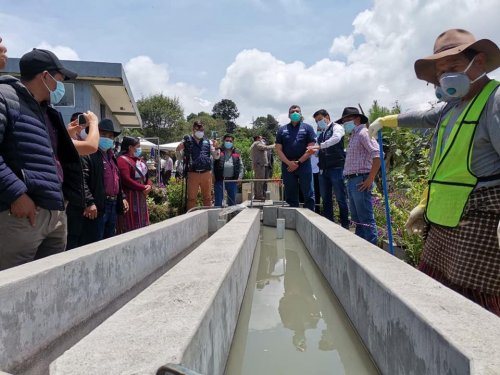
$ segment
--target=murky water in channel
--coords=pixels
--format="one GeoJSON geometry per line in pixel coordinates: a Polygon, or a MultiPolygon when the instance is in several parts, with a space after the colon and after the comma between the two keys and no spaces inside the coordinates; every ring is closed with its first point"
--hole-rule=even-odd
{"type": "Polygon", "coordinates": [[[294,375],[351,374],[355,375],[378,374],[377,370],[324,277],[320,273],[296,232],[287,229],[284,240],[276,240],[276,228],[262,227],[260,246],[256,249],[251,272],[230,353],[226,369],[226,375],[294,375]]]}

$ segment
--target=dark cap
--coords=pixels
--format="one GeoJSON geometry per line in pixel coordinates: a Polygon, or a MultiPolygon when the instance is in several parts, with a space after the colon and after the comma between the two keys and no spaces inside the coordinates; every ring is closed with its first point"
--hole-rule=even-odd
{"type": "Polygon", "coordinates": [[[343,123],[345,118],[349,116],[357,116],[361,118],[361,124],[365,124],[368,122],[368,118],[357,109],[359,108],[353,107],[345,107],[342,114],[342,117],[336,121],[336,123],[341,124],[343,123]]]}
{"type": "Polygon", "coordinates": [[[98,128],[99,130],[113,132],[115,137],[119,135],[122,132],[114,130],[114,125],[112,121],[113,120],[108,119],[104,118],[106,119],[102,119],[98,124],[98,128]]]}
{"type": "Polygon", "coordinates": [[[65,77],[64,80],[71,80],[76,78],[77,74],[63,67],[60,61],[54,53],[47,50],[34,48],[33,50],[23,55],[19,62],[20,72],[22,77],[28,77],[33,76],[44,71],[57,71],[65,77]]]}
{"type": "MultiPolygon", "coordinates": [[[[121,131],[117,131],[114,129],[114,125],[111,119],[102,119],[98,124],[98,129],[102,131],[106,131],[113,132],[114,136],[115,137],[116,137],[121,134],[121,131]]],[[[86,126],[85,131],[88,135],[89,131],[89,127],[87,127],[86,126]]]]}

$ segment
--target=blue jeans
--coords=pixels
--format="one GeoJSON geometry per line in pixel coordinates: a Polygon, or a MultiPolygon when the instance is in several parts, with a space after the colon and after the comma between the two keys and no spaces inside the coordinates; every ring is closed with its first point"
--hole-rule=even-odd
{"type": "Polygon", "coordinates": [[[315,207],[313,176],[310,163],[301,164],[298,169],[291,173],[287,171],[287,167],[283,162],[281,169],[284,186],[285,201],[292,207],[299,207],[299,185],[304,197],[304,207],[314,211],[315,207]]]}
{"type": "Polygon", "coordinates": [[[215,202],[215,206],[222,206],[223,196],[223,184],[227,193],[227,206],[231,206],[236,204],[237,182],[225,182],[221,181],[215,181],[214,188],[215,202]]]}
{"type": "Polygon", "coordinates": [[[347,195],[345,182],[343,176],[343,168],[330,168],[322,171],[319,176],[321,196],[323,200],[323,204],[324,216],[331,221],[335,221],[333,215],[333,206],[332,193],[334,193],[337,202],[339,206],[340,222],[344,228],[349,228],[349,212],[347,200],[347,195]]]}
{"type": "Polygon", "coordinates": [[[358,185],[365,181],[368,176],[368,174],[360,176],[354,177],[347,180],[347,186],[349,197],[349,203],[352,221],[356,224],[355,234],[376,245],[377,245],[377,229],[374,216],[372,202],[372,188],[362,192],[358,190],[358,185]]]}
{"type": "Polygon", "coordinates": [[[105,199],[105,207],[104,214],[99,216],[95,220],[97,221],[98,231],[98,240],[106,239],[115,235],[116,231],[117,211],[116,212],[117,204],[117,200],[111,200],[105,199]]]}

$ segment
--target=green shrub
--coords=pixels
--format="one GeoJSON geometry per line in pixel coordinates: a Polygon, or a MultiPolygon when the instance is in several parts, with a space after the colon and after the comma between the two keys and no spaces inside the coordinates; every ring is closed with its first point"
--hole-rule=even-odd
{"type": "Polygon", "coordinates": [[[158,205],[153,203],[149,200],[148,201],[148,206],[150,223],[152,224],[160,222],[165,220],[172,216],[169,215],[170,211],[169,208],[167,204],[158,205]]]}
{"type": "Polygon", "coordinates": [[[167,192],[165,188],[161,188],[154,186],[153,187],[151,191],[148,196],[148,198],[151,198],[155,204],[159,205],[167,202],[167,192]]]}
{"type": "MultiPolygon", "coordinates": [[[[389,197],[393,238],[393,242],[397,246],[402,247],[405,251],[405,261],[414,266],[418,265],[423,245],[423,241],[421,235],[409,235],[406,231],[404,226],[408,218],[410,211],[419,203],[422,192],[426,185],[426,180],[415,181],[409,185],[408,180],[404,178],[395,185],[401,186],[398,188],[389,189],[389,197]]],[[[388,241],[388,235],[386,226],[385,205],[383,197],[381,193],[374,193],[373,200],[374,213],[379,232],[379,241],[388,241]]]]}
{"type": "Polygon", "coordinates": [[[168,202],[169,202],[170,207],[175,208],[180,210],[183,204],[185,191],[184,193],[183,188],[183,180],[179,180],[171,179],[170,183],[165,189],[168,202]]]}

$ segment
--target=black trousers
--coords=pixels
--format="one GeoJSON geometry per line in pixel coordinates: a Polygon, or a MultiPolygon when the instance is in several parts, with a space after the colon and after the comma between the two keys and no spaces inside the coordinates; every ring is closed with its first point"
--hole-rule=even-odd
{"type": "Polygon", "coordinates": [[[97,220],[90,220],[84,217],[83,214],[84,208],[73,206],[69,204],[66,210],[67,220],[67,226],[68,230],[66,251],[68,250],[82,246],[91,243],[98,241],[98,229],[97,220]]]}

